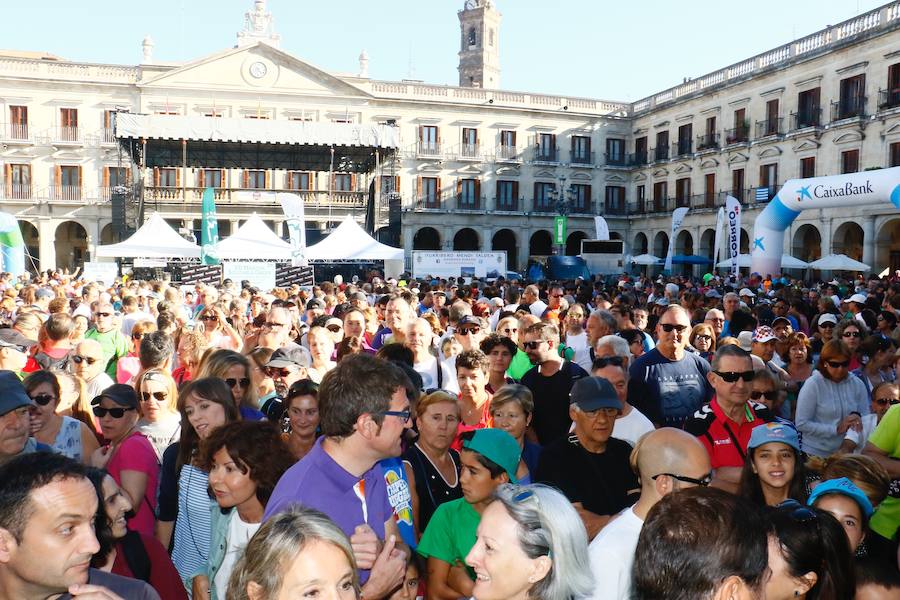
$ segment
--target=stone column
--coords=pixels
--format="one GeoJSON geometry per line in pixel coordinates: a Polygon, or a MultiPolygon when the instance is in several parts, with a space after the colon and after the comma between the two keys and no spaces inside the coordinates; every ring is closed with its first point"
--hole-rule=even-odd
{"type": "Polygon", "coordinates": [[[452,251],[453,247],[453,243],[454,233],[452,226],[444,226],[442,236],[442,248],[448,251],[452,251]]]}
{"type": "Polygon", "coordinates": [[[40,265],[41,270],[56,269],[56,249],[55,236],[57,227],[59,223],[57,220],[49,219],[43,219],[38,222],[40,265]]]}
{"type": "Polygon", "coordinates": [[[518,260],[518,265],[516,265],[516,270],[521,273],[527,266],[530,253],[530,238],[534,231],[530,228],[523,227],[517,231],[519,245],[518,260]]]}
{"type": "Polygon", "coordinates": [[[482,238],[481,251],[491,251],[492,245],[493,229],[490,227],[484,227],[482,233],[482,238]]]}
{"type": "Polygon", "coordinates": [[[875,216],[865,216],[861,223],[863,230],[863,247],[862,262],[869,265],[875,270],[876,265],[874,264],[875,258],[875,216]]]}
{"type": "Polygon", "coordinates": [[[412,253],[413,248],[414,232],[411,227],[406,227],[402,229],[403,235],[403,248],[405,253],[408,254],[412,253]]]}
{"type": "Polygon", "coordinates": [[[93,221],[89,224],[89,228],[87,238],[87,243],[88,257],[90,261],[97,261],[97,247],[100,243],[100,232],[101,228],[99,219],[93,221]]]}
{"type": "Polygon", "coordinates": [[[822,221],[822,227],[820,232],[821,236],[821,257],[824,257],[832,253],[832,241],[833,235],[832,226],[833,218],[824,218],[822,221]]]}

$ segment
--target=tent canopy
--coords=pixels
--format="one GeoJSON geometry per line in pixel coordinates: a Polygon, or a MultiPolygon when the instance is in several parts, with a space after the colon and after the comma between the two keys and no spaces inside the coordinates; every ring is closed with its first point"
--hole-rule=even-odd
{"type": "Polygon", "coordinates": [[[843,254],[831,254],[810,263],[809,266],[814,269],[823,270],[860,271],[868,271],[872,268],[868,265],[851,258],[843,254]]]}
{"type": "Polygon", "coordinates": [[[123,242],[97,247],[97,257],[132,258],[200,258],[200,247],[184,239],[157,213],[153,213],[143,225],[131,236],[123,242]]]}
{"type": "Polygon", "coordinates": [[[217,256],[222,260],[235,259],[250,259],[291,260],[291,245],[280,238],[255,213],[231,235],[217,244],[217,256]]]}
{"type": "Polygon", "coordinates": [[[630,262],[634,264],[643,265],[656,265],[661,263],[663,261],[660,258],[650,254],[642,254],[637,256],[631,257],[630,262]]]}
{"type": "Polygon", "coordinates": [[[380,243],[365,232],[351,216],[347,216],[343,222],[327,237],[318,243],[307,248],[305,255],[308,260],[397,260],[401,261],[405,258],[403,248],[396,248],[380,243]]]}
{"type": "MultiPolygon", "coordinates": [[[[807,263],[801,260],[788,255],[782,255],[781,262],[781,267],[791,269],[803,269],[808,267],[807,263]]],[[[749,268],[751,265],[751,256],[747,254],[738,254],[738,266],[744,268],[749,268]]],[[[731,261],[729,258],[718,263],[715,267],[722,268],[731,268],[731,261]]]]}

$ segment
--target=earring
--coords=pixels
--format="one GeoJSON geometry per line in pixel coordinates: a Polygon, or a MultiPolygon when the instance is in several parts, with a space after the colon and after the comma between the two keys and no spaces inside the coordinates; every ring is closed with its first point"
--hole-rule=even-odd
{"type": "Polygon", "coordinates": [[[796,590],[794,592],[794,597],[799,597],[800,595],[800,591],[796,590]]]}

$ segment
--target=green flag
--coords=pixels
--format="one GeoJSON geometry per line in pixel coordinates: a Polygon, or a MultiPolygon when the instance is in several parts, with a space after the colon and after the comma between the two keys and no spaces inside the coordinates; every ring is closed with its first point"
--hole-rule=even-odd
{"type": "Polygon", "coordinates": [[[201,249],[201,263],[208,265],[216,265],[220,263],[217,255],[218,231],[214,195],[214,190],[211,186],[204,189],[202,200],[201,249]]]}

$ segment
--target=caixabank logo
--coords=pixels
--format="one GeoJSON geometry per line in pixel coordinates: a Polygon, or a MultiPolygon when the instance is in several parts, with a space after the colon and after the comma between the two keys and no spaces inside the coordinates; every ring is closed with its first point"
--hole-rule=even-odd
{"type": "Polygon", "coordinates": [[[817,185],[809,185],[799,188],[798,192],[797,201],[801,203],[804,199],[823,198],[835,198],[874,194],[873,187],[871,181],[867,179],[864,183],[859,183],[855,184],[849,181],[838,185],[821,184],[817,185]]]}

